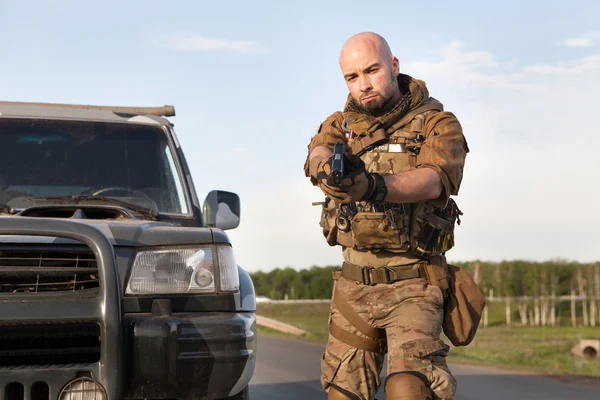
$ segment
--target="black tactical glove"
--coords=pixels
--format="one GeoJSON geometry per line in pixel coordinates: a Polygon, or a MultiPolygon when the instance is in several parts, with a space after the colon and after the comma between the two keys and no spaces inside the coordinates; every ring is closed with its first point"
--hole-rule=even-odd
{"type": "Polygon", "coordinates": [[[335,203],[348,203],[367,200],[370,201],[382,201],[387,192],[383,178],[379,174],[367,172],[364,162],[357,156],[351,154],[345,156],[345,163],[347,172],[342,179],[339,185],[335,186],[329,176],[324,182],[321,182],[320,187],[326,195],[333,199],[335,203]]]}

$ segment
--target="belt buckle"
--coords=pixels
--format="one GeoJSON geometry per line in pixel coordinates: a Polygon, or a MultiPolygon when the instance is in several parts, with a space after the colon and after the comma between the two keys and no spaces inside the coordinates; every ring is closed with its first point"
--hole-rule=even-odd
{"type": "Polygon", "coordinates": [[[396,272],[392,269],[388,267],[384,267],[385,275],[387,282],[388,280],[388,284],[391,283],[392,283],[398,280],[396,276],[396,272]]]}
{"type": "Polygon", "coordinates": [[[363,283],[365,285],[372,285],[370,271],[375,268],[374,267],[368,266],[364,267],[362,267],[361,272],[363,283]]]}

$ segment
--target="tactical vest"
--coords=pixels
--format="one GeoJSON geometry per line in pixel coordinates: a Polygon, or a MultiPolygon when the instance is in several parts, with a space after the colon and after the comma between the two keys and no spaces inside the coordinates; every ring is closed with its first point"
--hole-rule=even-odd
{"type": "MultiPolygon", "coordinates": [[[[340,245],[361,250],[375,250],[382,249],[398,253],[412,252],[415,256],[426,257],[442,254],[454,246],[454,223],[458,220],[461,213],[452,198],[443,209],[425,201],[418,203],[358,202],[336,206],[332,199],[326,198],[323,206],[320,224],[329,246],[340,245]]],[[[421,147],[425,140],[425,120],[428,114],[441,110],[441,104],[434,101],[426,104],[413,111],[385,131],[370,123],[367,117],[354,113],[344,113],[344,122],[343,127],[352,153],[358,155],[364,161],[367,171],[383,175],[394,174],[416,168],[421,147]]]]}

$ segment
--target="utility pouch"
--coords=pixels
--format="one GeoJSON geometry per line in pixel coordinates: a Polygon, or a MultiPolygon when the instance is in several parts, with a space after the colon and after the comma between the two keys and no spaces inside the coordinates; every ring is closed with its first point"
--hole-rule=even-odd
{"type": "Polygon", "coordinates": [[[338,229],[335,222],[336,218],[336,210],[335,203],[328,197],[326,197],[322,205],[321,216],[319,224],[322,228],[322,232],[327,242],[331,246],[335,246],[337,243],[337,233],[338,229]]]}
{"type": "Polygon", "coordinates": [[[351,233],[348,231],[343,231],[339,229],[339,213],[334,201],[327,196],[322,204],[321,218],[319,223],[322,229],[322,232],[328,244],[331,246],[341,245],[347,247],[351,247],[353,244],[353,239],[351,233]]]}
{"type": "Polygon", "coordinates": [[[454,229],[456,221],[460,225],[460,216],[462,213],[458,208],[454,200],[450,198],[446,206],[443,208],[436,207],[430,203],[424,202],[418,205],[413,216],[411,235],[411,247],[413,252],[418,256],[432,256],[442,254],[451,249],[454,245],[454,229]]]}
{"type": "Polygon", "coordinates": [[[477,331],[485,304],[485,298],[478,286],[468,273],[465,270],[453,265],[447,265],[448,276],[448,280],[450,288],[444,308],[443,330],[446,335],[455,346],[465,346],[471,343],[477,331]]]}
{"type": "Polygon", "coordinates": [[[394,213],[389,210],[385,212],[358,212],[353,218],[351,222],[351,229],[354,247],[358,249],[373,249],[384,248],[388,250],[404,251],[408,250],[409,246],[408,237],[398,227],[394,213]]]}
{"type": "Polygon", "coordinates": [[[455,346],[465,346],[471,343],[477,331],[485,304],[485,298],[475,282],[465,270],[453,265],[447,264],[444,257],[432,257],[429,262],[423,267],[430,285],[438,286],[442,291],[444,299],[444,315],[442,324],[443,332],[455,346]]]}

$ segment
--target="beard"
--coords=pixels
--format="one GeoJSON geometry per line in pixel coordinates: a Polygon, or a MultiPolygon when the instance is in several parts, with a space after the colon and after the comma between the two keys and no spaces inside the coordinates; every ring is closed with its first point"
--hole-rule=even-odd
{"type": "Polygon", "coordinates": [[[385,114],[389,110],[393,96],[385,97],[378,93],[371,93],[364,96],[366,97],[374,95],[377,95],[378,97],[372,100],[367,103],[362,103],[357,101],[357,103],[361,109],[363,109],[367,113],[371,114],[375,116],[379,116],[385,114]]]}
{"type": "Polygon", "coordinates": [[[366,113],[375,116],[382,116],[393,108],[395,102],[394,100],[396,93],[398,90],[397,81],[396,77],[392,75],[390,78],[391,79],[390,84],[386,87],[384,92],[370,92],[366,93],[361,97],[363,98],[375,95],[376,98],[364,104],[358,99],[354,98],[354,101],[358,107],[366,113]]]}

